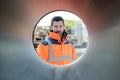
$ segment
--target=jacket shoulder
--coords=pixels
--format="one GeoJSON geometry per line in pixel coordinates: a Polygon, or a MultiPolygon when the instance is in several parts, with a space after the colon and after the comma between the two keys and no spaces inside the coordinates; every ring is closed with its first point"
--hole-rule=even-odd
{"type": "Polygon", "coordinates": [[[47,41],[43,41],[42,43],[45,47],[46,45],[47,47],[48,43],[47,41]]]}
{"type": "Polygon", "coordinates": [[[67,40],[69,44],[73,44],[73,43],[68,37],[67,40]]]}

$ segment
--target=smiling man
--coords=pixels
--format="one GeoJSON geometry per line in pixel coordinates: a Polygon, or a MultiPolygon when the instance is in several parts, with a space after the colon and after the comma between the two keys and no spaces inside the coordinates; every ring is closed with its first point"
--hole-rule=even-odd
{"type": "Polygon", "coordinates": [[[77,58],[76,51],[72,43],[67,37],[67,31],[66,33],[65,28],[64,20],[63,18],[59,16],[56,16],[52,18],[51,23],[49,35],[49,37],[41,43],[39,44],[36,50],[39,56],[44,60],[51,64],[59,65],[63,65],[68,64],[72,62],[77,58]]]}

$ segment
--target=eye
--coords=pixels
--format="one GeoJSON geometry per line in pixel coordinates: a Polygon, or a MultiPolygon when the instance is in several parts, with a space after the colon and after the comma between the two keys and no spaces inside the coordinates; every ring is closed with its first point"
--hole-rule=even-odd
{"type": "Polygon", "coordinates": [[[63,25],[58,26],[61,28],[62,26],[63,25]]]}

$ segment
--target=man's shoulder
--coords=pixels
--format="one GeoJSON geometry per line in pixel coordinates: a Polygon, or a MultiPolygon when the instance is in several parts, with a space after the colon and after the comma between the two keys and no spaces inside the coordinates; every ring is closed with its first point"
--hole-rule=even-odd
{"type": "Polygon", "coordinates": [[[47,44],[49,43],[45,40],[41,43],[45,46],[49,45],[47,44]]]}
{"type": "Polygon", "coordinates": [[[72,39],[67,38],[67,42],[70,44],[72,44],[74,43],[70,40],[72,39]]]}

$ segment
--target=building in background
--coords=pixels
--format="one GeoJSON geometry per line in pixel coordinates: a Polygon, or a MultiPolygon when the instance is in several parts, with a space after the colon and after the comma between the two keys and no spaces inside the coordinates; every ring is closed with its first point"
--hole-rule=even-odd
{"type": "Polygon", "coordinates": [[[76,27],[76,33],[75,31],[76,39],[77,40],[75,46],[77,48],[86,48],[88,43],[88,34],[87,29],[82,25],[84,24],[77,24],[76,27]]]}

